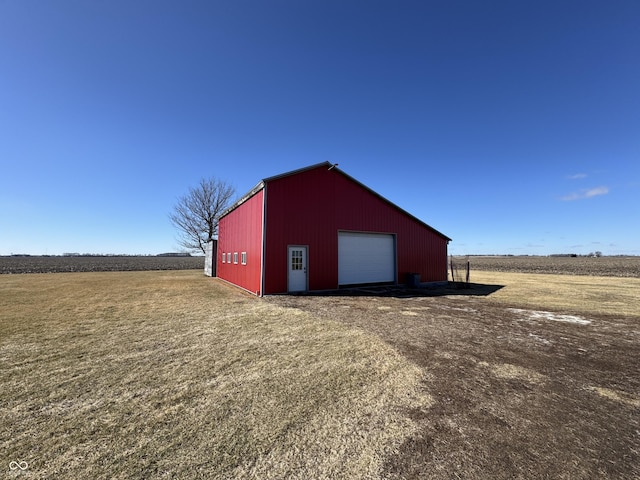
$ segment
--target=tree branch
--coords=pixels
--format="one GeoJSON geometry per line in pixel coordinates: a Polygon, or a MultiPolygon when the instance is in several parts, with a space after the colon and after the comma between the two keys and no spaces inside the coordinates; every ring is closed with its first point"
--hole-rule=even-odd
{"type": "Polygon", "coordinates": [[[179,198],[173,212],[169,214],[169,218],[173,225],[178,229],[180,236],[179,242],[181,246],[190,251],[198,251],[205,252],[206,244],[211,240],[217,237],[219,218],[223,211],[231,205],[236,189],[224,181],[213,177],[206,179],[202,179],[197,187],[190,188],[188,194],[179,198]]]}

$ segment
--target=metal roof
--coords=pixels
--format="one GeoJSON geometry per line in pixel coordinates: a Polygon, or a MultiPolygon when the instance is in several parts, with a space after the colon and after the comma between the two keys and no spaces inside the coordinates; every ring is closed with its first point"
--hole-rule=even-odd
{"type": "Polygon", "coordinates": [[[377,197],[396,209],[401,213],[411,218],[425,227],[449,241],[453,240],[400,207],[338,168],[337,164],[333,164],[327,161],[319,163],[266,178],[262,180],[254,187],[221,214],[221,217],[227,215],[265,187],[267,183],[286,177],[296,175],[301,173],[307,171],[322,167],[326,167],[334,170],[373,195],[377,197]]]}

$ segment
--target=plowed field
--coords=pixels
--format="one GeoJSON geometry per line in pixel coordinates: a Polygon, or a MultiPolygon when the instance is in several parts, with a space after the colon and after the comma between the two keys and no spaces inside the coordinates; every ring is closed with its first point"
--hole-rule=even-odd
{"type": "MultiPolygon", "coordinates": [[[[640,256],[616,257],[554,257],[532,256],[470,256],[469,259],[472,273],[474,270],[507,272],[560,274],[623,277],[633,277],[640,278],[640,256]]],[[[454,256],[454,260],[459,262],[464,259],[454,256]]]]}
{"type": "Polygon", "coordinates": [[[0,256],[0,274],[48,273],[88,272],[123,271],[175,270],[204,269],[204,257],[168,257],[146,256],[80,256],[76,257],[70,256],[0,256]]]}

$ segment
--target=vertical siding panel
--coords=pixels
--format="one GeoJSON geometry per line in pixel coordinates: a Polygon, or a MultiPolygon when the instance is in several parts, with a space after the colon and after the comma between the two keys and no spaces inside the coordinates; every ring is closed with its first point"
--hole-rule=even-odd
{"type": "Polygon", "coordinates": [[[219,238],[217,260],[218,276],[255,294],[259,294],[260,290],[262,250],[262,222],[263,190],[262,189],[235,209],[220,219],[219,228],[219,238]],[[222,252],[230,253],[238,252],[238,264],[222,262],[222,252]],[[241,265],[241,252],[247,252],[247,265],[241,265]]]}

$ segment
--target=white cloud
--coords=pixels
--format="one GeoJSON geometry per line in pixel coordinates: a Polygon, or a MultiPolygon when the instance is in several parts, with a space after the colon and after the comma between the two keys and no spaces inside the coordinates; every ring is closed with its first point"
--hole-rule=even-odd
{"type": "Polygon", "coordinates": [[[586,190],[575,192],[560,198],[564,201],[569,201],[580,200],[590,198],[597,196],[604,195],[609,193],[609,188],[605,186],[601,186],[586,190]]]}
{"type": "Polygon", "coordinates": [[[575,192],[560,198],[560,200],[566,201],[570,201],[577,200],[584,197],[581,196],[581,194],[575,192]]]}
{"type": "Polygon", "coordinates": [[[566,178],[573,180],[582,179],[587,177],[587,174],[583,173],[576,173],[578,174],[570,175],[566,178]]]}
{"type": "Polygon", "coordinates": [[[609,188],[605,186],[601,186],[586,191],[585,194],[585,198],[588,198],[596,196],[608,194],[609,192],[609,188]]]}

